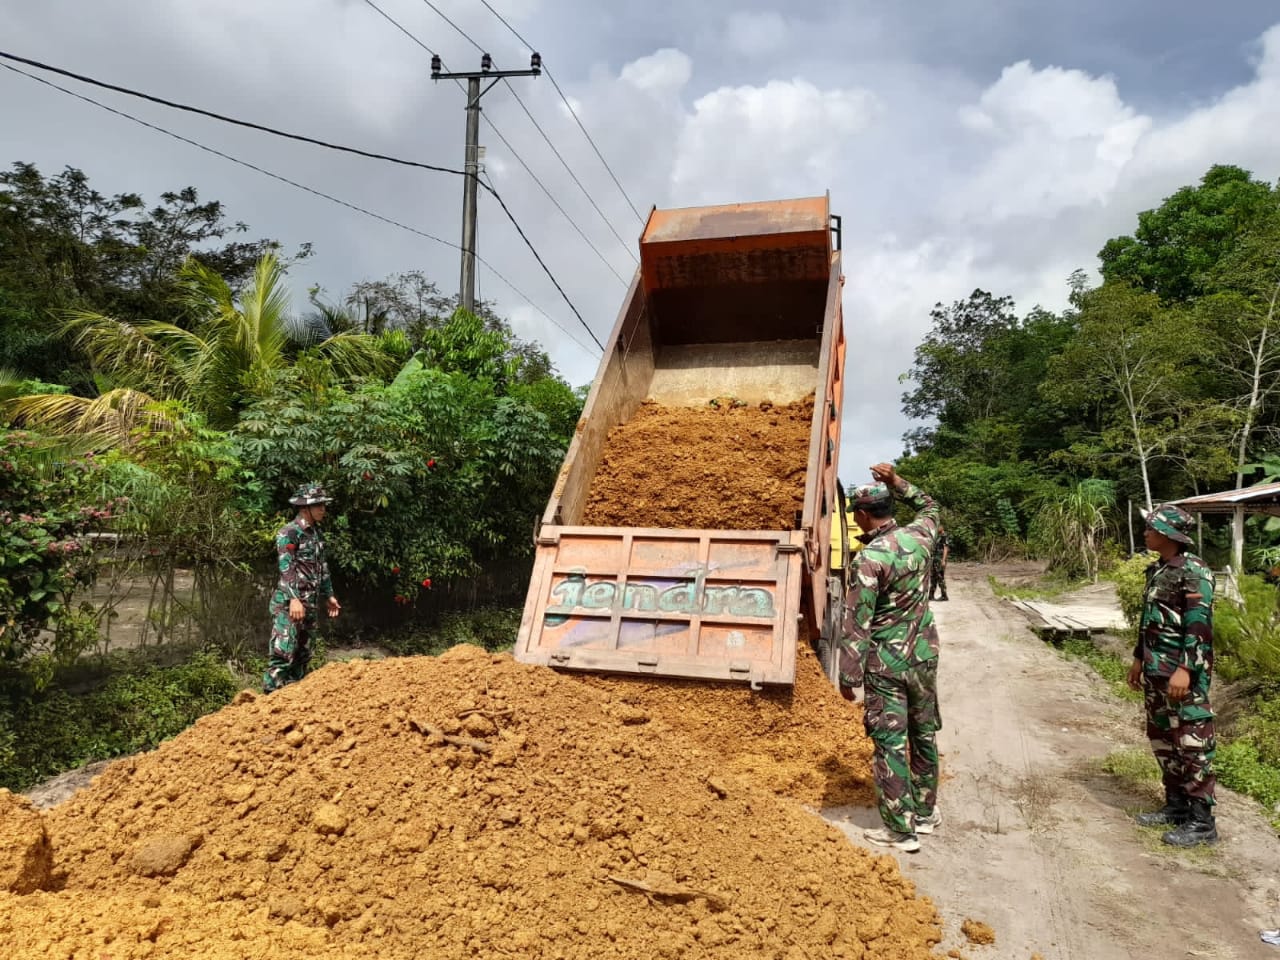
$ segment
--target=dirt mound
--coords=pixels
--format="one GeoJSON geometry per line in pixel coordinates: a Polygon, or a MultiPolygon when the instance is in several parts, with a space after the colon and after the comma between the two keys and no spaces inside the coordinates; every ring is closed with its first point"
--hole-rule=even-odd
{"type": "Polygon", "coordinates": [[[655,680],[638,677],[581,676],[582,681],[680,730],[704,755],[708,764],[749,778],[753,783],[816,807],[875,804],[874,785],[870,765],[873,748],[863,729],[862,706],[844,701],[822,672],[819,662],[806,642],[798,650],[795,687],[789,689],[769,687],[754,693],[744,686],[669,679],[655,680]]]}
{"type": "Polygon", "coordinates": [[[45,816],[53,843],[56,893],[0,894],[0,956],[184,957],[193,960],[334,956],[366,958],[541,956],[571,958],[802,956],[925,958],[941,935],[936,914],[890,859],[852,848],[837,830],[743,778],[719,772],[709,753],[627,695],[469,648],[457,648],[442,657],[334,664],[269,697],[247,699],[208,717],[152,753],[113,765],[89,788],[45,816]]]}
{"type": "Polygon", "coordinates": [[[51,848],[43,820],[38,812],[29,801],[4,789],[0,789],[0,890],[21,894],[30,893],[48,886],[52,860],[51,848]]]}
{"type": "Polygon", "coordinates": [[[813,420],[813,399],[781,406],[769,404],[689,408],[665,407],[646,401],[628,422],[610,431],[600,465],[591,483],[582,523],[587,525],[740,530],[790,530],[796,527],[796,513],[803,508],[808,452],[813,420]]]}

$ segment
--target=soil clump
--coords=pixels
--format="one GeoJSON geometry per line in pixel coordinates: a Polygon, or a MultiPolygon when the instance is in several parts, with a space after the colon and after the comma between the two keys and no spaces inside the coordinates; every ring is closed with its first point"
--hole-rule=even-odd
{"type": "Polygon", "coordinates": [[[24,895],[49,886],[52,861],[52,851],[43,820],[38,812],[27,799],[0,788],[0,890],[24,895]]]}
{"type": "Polygon", "coordinates": [[[813,419],[813,398],[777,407],[767,401],[747,406],[665,407],[647,400],[628,422],[610,430],[599,467],[590,485],[582,523],[587,525],[653,527],[673,529],[788,530],[796,527],[796,512],[803,508],[809,445],[813,419]]]}
{"type": "Polygon", "coordinates": [[[47,891],[0,895],[0,955],[18,960],[56,956],[121,959],[172,956],[201,960],[324,957],[368,958],[537,956],[579,958],[824,956],[924,960],[941,937],[936,911],[900,874],[895,860],[851,847],[838,831],[740,775],[722,770],[703,747],[623,695],[471,647],[458,647],[441,657],[333,664],[269,697],[244,696],[155,751],[113,764],[87,789],[43,816],[55,857],[47,891]]]}

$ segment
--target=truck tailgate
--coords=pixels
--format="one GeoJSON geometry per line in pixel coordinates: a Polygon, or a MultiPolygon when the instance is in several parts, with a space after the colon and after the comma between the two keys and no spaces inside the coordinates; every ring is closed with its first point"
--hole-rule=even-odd
{"type": "Polygon", "coordinates": [[[539,538],[533,574],[514,654],[519,661],[575,669],[750,682],[752,686],[793,683],[803,570],[803,533],[788,531],[675,530],[639,527],[544,527],[539,538]]]}

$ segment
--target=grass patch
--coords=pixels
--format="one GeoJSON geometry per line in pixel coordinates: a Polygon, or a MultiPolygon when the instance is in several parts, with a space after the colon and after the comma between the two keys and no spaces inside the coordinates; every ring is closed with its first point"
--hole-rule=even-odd
{"type": "Polygon", "coordinates": [[[108,657],[96,687],[79,677],[75,686],[55,684],[39,692],[10,688],[0,699],[0,786],[19,791],[51,776],[96,760],[108,759],[150,749],[181,732],[202,716],[225,706],[242,687],[237,679],[215,656],[200,652],[186,661],[170,665],[145,664],[135,654],[108,657]]]}
{"type": "Polygon", "coordinates": [[[1112,693],[1119,698],[1133,702],[1142,702],[1143,694],[1130,688],[1127,683],[1127,676],[1131,661],[1100,649],[1091,640],[1078,637],[1072,637],[1065,640],[1059,650],[1062,655],[1069,659],[1082,661],[1092,668],[1100,677],[1107,681],[1112,693]]]}
{"type": "Polygon", "coordinates": [[[1091,581],[1087,579],[1068,578],[1050,571],[1031,584],[1007,584],[992,575],[988,575],[988,583],[994,595],[1002,599],[1039,600],[1053,600],[1088,585],[1091,581]]]}
{"type": "Polygon", "coordinates": [[[378,643],[396,655],[437,655],[459,644],[470,644],[479,646],[490,652],[508,651],[513,648],[523,614],[522,606],[483,608],[467,612],[457,612],[444,615],[437,625],[427,626],[412,624],[401,630],[378,638],[378,643]]]}
{"type": "Polygon", "coordinates": [[[1280,820],[1277,816],[1277,806],[1280,802],[1280,768],[1266,762],[1260,755],[1258,747],[1249,739],[1238,739],[1224,744],[1217,749],[1214,761],[1214,771],[1220,783],[1233,790],[1251,797],[1258,801],[1273,815],[1273,824],[1280,820]]]}
{"type": "Polygon", "coordinates": [[[1111,753],[1102,760],[1100,766],[1104,772],[1116,778],[1132,789],[1149,792],[1149,786],[1161,783],[1161,772],[1158,765],[1149,749],[1132,747],[1119,749],[1111,753]]]}

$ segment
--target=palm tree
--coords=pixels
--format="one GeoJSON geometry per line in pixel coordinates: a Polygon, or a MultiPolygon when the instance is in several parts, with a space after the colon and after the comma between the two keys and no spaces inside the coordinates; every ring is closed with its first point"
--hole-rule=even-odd
{"type": "Polygon", "coordinates": [[[64,316],[62,332],[86,352],[95,369],[98,396],[45,395],[21,397],[9,402],[12,412],[25,423],[68,434],[93,435],[106,444],[124,443],[133,429],[143,425],[162,429],[171,421],[155,401],[176,400],[203,415],[210,426],[223,429],[233,426],[244,403],[268,389],[272,373],[292,364],[301,350],[328,361],[339,378],[391,374],[400,364],[379,338],[356,332],[341,332],[319,338],[290,315],[282,268],[274,255],[267,254],[258,261],[252,279],[238,300],[222,276],[192,259],[181,268],[179,308],[194,320],[190,330],[165,321],[124,321],[93,312],[76,311],[64,316]]]}

